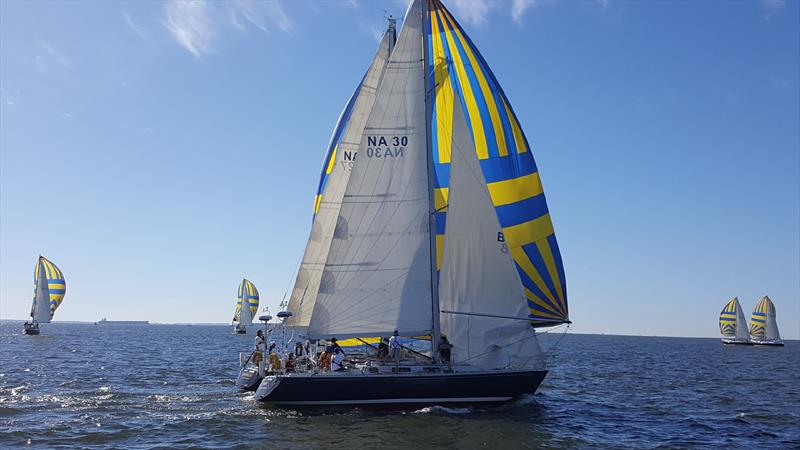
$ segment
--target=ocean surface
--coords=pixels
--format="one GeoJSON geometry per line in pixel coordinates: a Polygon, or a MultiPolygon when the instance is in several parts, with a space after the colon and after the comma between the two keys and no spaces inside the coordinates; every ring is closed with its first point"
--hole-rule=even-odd
{"type": "MultiPolygon", "coordinates": [[[[22,336],[20,323],[1,323],[0,328],[0,448],[295,448],[380,449],[401,448],[504,448],[800,448],[800,342],[790,340],[784,348],[723,347],[718,339],[633,337],[566,334],[558,343],[554,366],[537,393],[507,405],[482,408],[431,407],[405,411],[343,410],[288,411],[264,406],[234,388],[239,351],[251,349],[253,335],[234,335],[228,326],[46,324],[40,336],[22,336]]],[[[557,333],[542,337],[543,348],[552,348],[562,335],[557,333]]]]}

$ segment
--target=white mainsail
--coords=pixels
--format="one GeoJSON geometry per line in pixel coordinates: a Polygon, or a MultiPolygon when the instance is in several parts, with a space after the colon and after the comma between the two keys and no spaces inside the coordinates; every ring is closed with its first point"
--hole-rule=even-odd
{"type": "Polygon", "coordinates": [[[421,29],[421,16],[417,13],[408,14],[388,63],[358,149],[358,155],[347,185],[308,331],[309,338],[389,335],[395,330],[406,336],[430,333],[432,325],[429,214],[429,197],[425,97],[421,29]]]}
{"type": "Polygon", "coordinates": [[[744,313],[743,309],[738,301],[738,298],[734,298],[736,311],[735,338],[738,340],[748,341],[750,339],[749,332],[746,319],[744,313]]]}
{"type": "Polygon", "coordinates": [[[41,257],[40,256],[38,263],[38,269],[36,272],[37,277],[31,315],[34,322],[43,323],[50,323],[51,319],[50,297],[45,265],[41,257]]]}
{"type": "Polygon", "coordinates": [[[386,336],[396,330],[402,335],[433,335],[433,354],[441,331],[450,336],[455,361],[491,368],[526,365],[542,354],[533,327],[569,323],[564,269],[539,175],[529,144],[505,95],[481,54],[439,0],[412,1],[394,49],[384,40],[374,63],[357,94],[357,105],[336,158],[322,196],[288,309],[296,315],[288,323],[306,327],[309,338],[386,336]],[[390,54],[384,71],[378,62],[385,49],[390,54]],[[343,165],[345,153],[353,159],[343,165]]]}
{"type": "MultiPolygon", "coordinates": [[[[355,156],[360,146],[366,122],[375,100],[375,93],[383,76],[387,61],[395,42],[395,29],[392,23],[384,36],[370,66],[359,87],[354,94],[354,104],[350,116],[345,118],[343,113],[337,126],[345,127],[340,143],[330,143],[336,146],[328,168],[322,170],[330,170],[329,177],[317,205],[310,235],[298,272],[287,308],[293,315],[286,323],[298,327],[308,327],[323,277],[323,272],[334,235],[342,231],[337,221],[342,204],[342,199],[351,174],[355,156]]],[[[337,138],[335,129],[332,141],[337,138]]]]}
{"type": "Polygon", "coordinates": [[[524,363],[541,354],[533,329],[526,320],[516,320],[508,318],[527,318],[528,311],[525,293],[506,244],[499,238],[502,229],[492,206],[490,196],[482,175],[475,149],[461,108],[455,108],[453,115],[453,131],[451,169],[445,243],[439,281],[439,303],[441,310],[453,312],[441,314],[441,331],[454,345],[453,360],[487,368],[495,368],[524,363]]]}

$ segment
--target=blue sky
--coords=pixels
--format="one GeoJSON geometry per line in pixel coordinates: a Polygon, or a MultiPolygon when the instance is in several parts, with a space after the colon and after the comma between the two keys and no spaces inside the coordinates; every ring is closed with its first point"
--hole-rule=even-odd
{"type": "MultiPolygon", "coordinates": [[[[0,318],[25,318],[30,308],[33,269],[38,253],[50,257],[66,274],[69,290],[56,320],[141,319],[164,322],[226,322],[232,315],[238,283],[243,275],[255,282],[265,303],[275,308],[292,280],[309,230],[313,197],[326,144],[339,112],[367,67],[388,12],[401,17],[406,7],[403,1],[375,2],[17,2],[0,2],[0,318]]],[[[564,260],[575,332],[718,336],[717,316],[729,297],[738,296],[748,311],[765,292],[776,302],[783,336],[800,338],[800,3],[791,1],[727,2],[519,1],[446,1],[483,53],[509,97],[534,148],[564,260]]]]}

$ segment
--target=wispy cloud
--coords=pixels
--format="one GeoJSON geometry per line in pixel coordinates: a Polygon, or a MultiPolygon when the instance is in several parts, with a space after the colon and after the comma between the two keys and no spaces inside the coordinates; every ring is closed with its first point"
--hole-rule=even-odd
{"type": "Polygon", "coordinates": [[[520,23],[527,9],[535,5],[535,0],[513,0],[511,7],[511,14],[512,18],[515,22],[520,23]]]}
{"type": "Polygon", "coordinates": [[[786,6],[786,0],[761,0],[762,7],[765,12],[765,20],[768,20],[786,6]]]}
{"type": "Polygon", "coordinates": [[[123,12],[123,19],[128,29],[140,38],[144,40],[148,40],[148,36],[146,32],[137,24],[134,21],[131,17],[128,12],[123,12]]]}
{"type": "Polygon", "coordinates": [[[453,0],[449,3],[455,11],[458,17],[463,18],[465,22],[475,25],[480,25],[485,22],[492,5],[488,0],[453,0]]]}
{"type": "Polygon", "coordinates": [[[39,41],[39,47],[44,53],[48,59],[56,62],[63,67],[68,69],[72,67],[72,64],[70,60],[58,51],[50,44],[46,41],[41,39],[39,41]]]}
{"type": "Polygon", "coordinates": [[[216,40],[228,29],[233,28],[243,33],[248,31],[251,27],[266,33],[273,27],[290,34],[294,26],[279,1],[234,0],[226,2],[211,2],[204,0],[168,0],[164,6],[164,25],[178,44],[198,58],[213,51],[216,40]]]}
{"type": "Polygon", "coordinates": [[[168,0],[164,7],[165,12],[164,25],[178,44],[198,58],[212,50],[212,41],[216,35],[210,15],[211,5],[204,0],[168,0]]]}

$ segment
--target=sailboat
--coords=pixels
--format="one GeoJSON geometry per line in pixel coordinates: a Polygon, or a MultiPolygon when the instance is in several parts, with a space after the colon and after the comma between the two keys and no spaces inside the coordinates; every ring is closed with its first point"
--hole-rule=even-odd
{"type": "Polygon", "coordinates": [[[232,322],[234,326],[234,332],[238,334],[246,334],[246,330],[248,326],[252,325],[253,321],[253,316],[258,312],[259,298],[259,294],[254,284],[250,281],[244,278],[239,287],[236,308],[232,322]]]}
{"type": "Polygon", "coordinates": [[[757,345],[780,346],[785,346],[781,339],[776,320],[776,309],[773,303],[768,296],[764,296],[756,305],[751,316],[750,330],[750,334],[753,344],[757,345]]]}
{"type": "Polygon", "coordinates": [[[57,266],[46,258],[40,255],[34,272],[35,292],[30,315],[32,319],[24,324],[24,334],[33,335],[40,334],[39,323],[50,323],[56,310],[63,301],[66,289],[66,283],[62,272],[57,266]]]}
{"type": "Polygon", "coordinates": [[[727,345],[753,345],[750,341],[745,317],[737,297],[735,297],[727,303],[720,314],[719,323],[721,334],[723,335],[722,342],[727,345]]]}
{"type": "Polygon", "coordinates": [[[389,345],[394,346],[391,358],[368,357],[343,364],[338,371],[326,371],[324,366],[267,375],[255,393],[258,400],[286,406],[489,403],[503,402],[536,390],[548,372],[534,329],[569,323],[566,286],[562,261],[532,151],[507,98],[483,57],[453,16],[439,0],[414,0],[409,7],[399,34],[392,18],[370,66],[338,120],[326,155],[314,207],[311,232],[288,304],[288,324],[312,341],[390,336],[389,345]],[[404,349],[401,341],[415,336],[430,337],[430,353],[404,349]]]}

